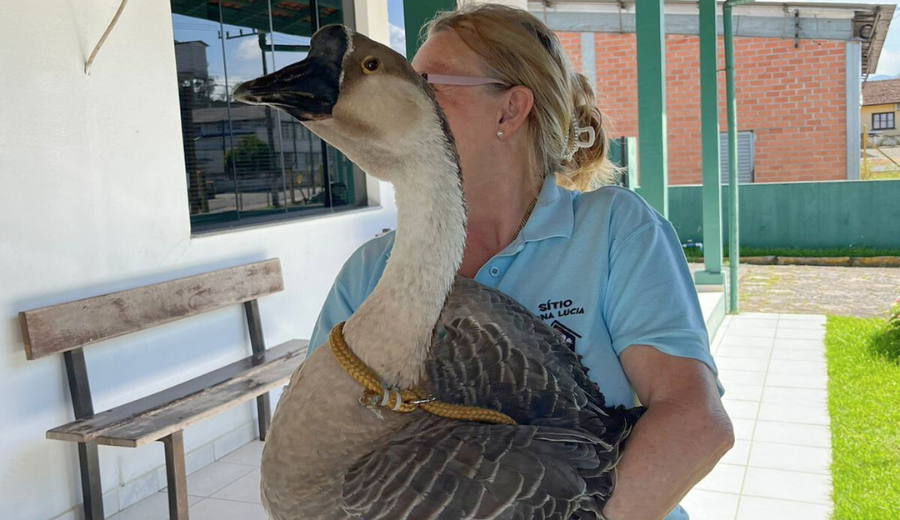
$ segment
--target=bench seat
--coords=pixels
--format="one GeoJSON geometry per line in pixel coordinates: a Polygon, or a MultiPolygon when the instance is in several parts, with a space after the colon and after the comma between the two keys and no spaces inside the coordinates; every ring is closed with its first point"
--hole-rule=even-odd
{"type": "Polygon", "coordinates": [[[134,401],[49,430],[45,435],[50,439],[78,442],[95,441],[99,444],[123,447],[138,447],[158,440],[201,420],[284,385],[305,358],[308,344],[307,340],[291,340],[170,388],[134,401]]]}

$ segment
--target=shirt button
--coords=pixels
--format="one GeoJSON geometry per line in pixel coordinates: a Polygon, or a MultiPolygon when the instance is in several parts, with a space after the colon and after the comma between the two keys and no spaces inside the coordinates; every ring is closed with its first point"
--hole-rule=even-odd
{"type": "Polygon", "coordinates": [[[492,276],[497,277],[500,273],[500,269],[497,267],[495,266],[490,268],[489,272],[491,275],[492,276]]]}

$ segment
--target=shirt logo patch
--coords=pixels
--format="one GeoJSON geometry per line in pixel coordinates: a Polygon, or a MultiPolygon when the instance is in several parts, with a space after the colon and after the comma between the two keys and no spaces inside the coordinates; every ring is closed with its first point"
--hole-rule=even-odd
{"type": "Polygon", "coordinates": [[[573,300],[569,299],[554,301],[552,299],[538,305],[539,315],[540,320],[548,320],[571,315],[584,314],[584,308],[574,304],[573,300]]]}
{"type": "Polygon", "coordinates": [[[558,321],[554,320],[551,325],[551,327],[560,332],[564,336],[566,344],[574,351],[575,349],[577,339],[581,338],[581,336],[558,321]]]}

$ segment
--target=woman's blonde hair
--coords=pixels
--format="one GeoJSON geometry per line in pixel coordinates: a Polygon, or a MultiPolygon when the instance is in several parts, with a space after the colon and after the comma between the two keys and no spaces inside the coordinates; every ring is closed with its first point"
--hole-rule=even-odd
{"type": "Polygon", "coordinates": [[[524,10],[497,4],[470,4],[453,11],[441,12],[422,28],[427,37],[439,32],[453,30],[481,59],[488,75],[512,85],[526,86],[533,92],[534,103],[528,119],[531,141],[535,143],[533,157],[533,171],[542,178],[555,173],[560,186],[585,191],[616,182],[616,171],[607,158],[607,135],[602,115],[596,106],[596,100],[592,85],[586,77],[574,71],[555,34],[536,17],[524,10]],[[595,134],[593,146],[577,149],[575,127],[593,127],[595,134]]]}

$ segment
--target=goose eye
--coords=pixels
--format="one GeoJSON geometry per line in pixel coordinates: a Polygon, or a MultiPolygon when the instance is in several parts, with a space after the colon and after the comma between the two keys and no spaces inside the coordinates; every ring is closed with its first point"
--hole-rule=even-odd
{"type": "Polygon", "coordinates": [[[372,73],[376,71],[380,68],[380,61],[376,58],[367,58],[363,63],[363,69],[364,73],[368,74],[372,73]]]}

